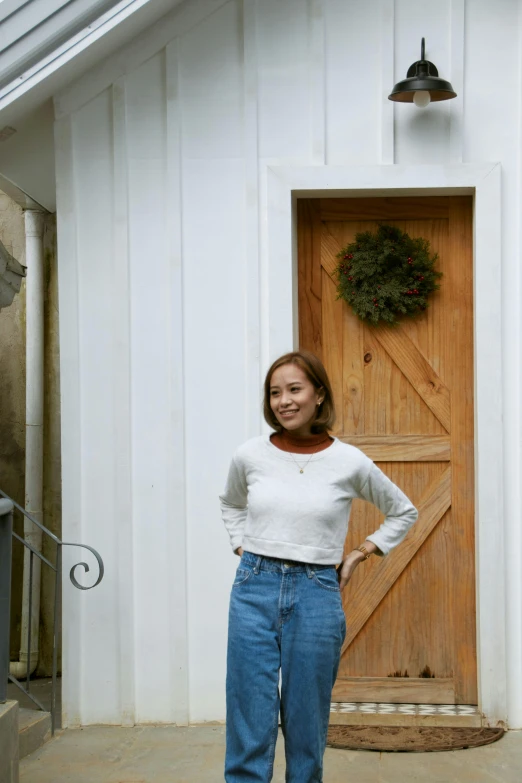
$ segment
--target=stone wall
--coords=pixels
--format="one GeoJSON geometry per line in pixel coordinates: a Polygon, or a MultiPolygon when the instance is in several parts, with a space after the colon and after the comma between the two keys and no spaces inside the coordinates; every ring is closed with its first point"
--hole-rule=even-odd
{"type": "MultiPolygon", "coordinates": [[[[56,237],[56,222],[55,215],[48,215],[45,223],[44,240],[46,285],[45,292],[45,365],[44,440],[43,505],[44,525],[61,538],[61,491],[60,402],[58,295],[56,237]]],[[[53,616],[54,606],[54,573],[48,568],[42,568],[42,581],[40,629],[40,652],[37,675],[49,675],[52,669],[53,616]]],[[[43,547],[44,555],[54,562],[55,546],[48,540],[44,540],[43,547]]]]}
{"type": "MultiPolygon", "coordinates": [[[[25,281],[22,281],[20,293],[16,295],[11,305],[0,312],[0,488],[20,504],[24,505],[25,467],[25,281]]],[[[23,210],[6,195],[0,192],[0,240],[20,263],[25,264],[25,235],[23,210]]],[[[17,660],[20,643],[22,592],[23,546],[15,542],[13,549],[13,578],[11,612],[11,657],[17,660]]],[[[23,534],[23,519],[21,514],[15,511],[14,526],[17,533],[23,534]]]]}
{"type": "MultiPolygon", "coordinates": [[[[0,487],[20,504],[24,505],[25,464],[25,280],[11,306],[0,312],[0,487]]],[[[45,371],[43,505],[44,525],[57,535],[61,536],[60,398],[59,379],[58,301],[55,215],[48,214],[45,220],[44,239],[45,261],[45,371]]],[[[52,666],[52,624],[54,604],[54,573],[45,564],[42,568],[41,599],[40,651],[37,675],[50,675],[52,666]]],[[[17,260],[25,265],[25,235],[23,210],[7,196],[0,192],[0,239],[17,260]]],[[[15,661],[19,658],[22,597],[23,545],[13,542],[13,575],[11,617],[11,658],[15,661]]],[[[54,563],[55,547],[44,539],[44,555],[54,563]]],[[[22,515],[15,511],[15,529],[20,535],[23,531],[22,515]]]]}

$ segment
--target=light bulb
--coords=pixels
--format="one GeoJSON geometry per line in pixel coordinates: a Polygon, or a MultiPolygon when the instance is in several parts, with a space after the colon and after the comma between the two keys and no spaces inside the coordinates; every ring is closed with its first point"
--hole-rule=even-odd
{"type": "Polygon", "coordinates": [[[423,90],[414,92],[413,101],[415,105],[419,108],[424,108],[431,102],[431,97],[429,91],[423,90]]]}

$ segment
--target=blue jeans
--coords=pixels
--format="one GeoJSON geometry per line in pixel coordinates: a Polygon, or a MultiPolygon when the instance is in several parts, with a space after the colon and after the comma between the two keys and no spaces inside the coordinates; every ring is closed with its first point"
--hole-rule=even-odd
{"type": "Polygon", "coordinates": [[[238,567],[230,598],[226,689],[227,709],[225,776],[227,783],[267,783],[272,780],[279,711],[285,744],[286,783],[323,783],[323,762],[330,711],[331,693],[336,678],[346,627],[335,566],[287,565],[282,561],[245,552],[238,567]],[[279,674],[281,670],[281,693],[279,693],[279,674]]]}

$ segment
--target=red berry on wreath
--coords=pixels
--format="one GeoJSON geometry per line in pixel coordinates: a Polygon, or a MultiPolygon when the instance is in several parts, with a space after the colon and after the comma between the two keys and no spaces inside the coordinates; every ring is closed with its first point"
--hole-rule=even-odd
{"type": "Polygon", "coordinates": [[[375,303],[374,307],[378,307],[380,305],[376,304],[375,303]]]}
{"type": "Polygon", "coordinates": [[[355,292],[353,289],[351,293],[354,294],[355,294],[355,292]]]}
{"type": "Polygon", "coordinates": [[[349,255],[347,254],[345,254],[343,258],[345,259],[345,260],[349,258],[349,255]]]}
{"type": "Polygon", "coordinates": [[[352,281],[353,279],[352,275],[351,277],[350,275],[348,278],[349,281],[352,281]]]}

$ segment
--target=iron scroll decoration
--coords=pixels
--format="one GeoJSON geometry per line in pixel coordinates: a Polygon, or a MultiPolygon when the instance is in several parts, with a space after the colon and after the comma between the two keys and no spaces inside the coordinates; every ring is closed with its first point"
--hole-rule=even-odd
{"type": "Polygon", "coordinates": [[[90,571],[90,567],[86,562],[82,561],[72,566],[69,573],[70,580],[75,587],[80,590],[89,590],[97,586],[102,581],[104,574],[104,566],[102,558],[94,548],[88,545],[64,542],[62,542],[62,546],[76,546],[84,548],[90,551],[94,556],[96,558],[99,569],[99,574],[95,583],[90,586],[82,586],[77,580],[75,574],[76,569],[82,565],[86,574],[90,571]]]}
{"type": "MultiPolygon", "coordinates": [[[[104,566],[102,558],[96,550],[89,545],[62,541],[30,513],[0,489],[0,496],[10,501],[11,505],[10,509],[15,508],[38,529],[42,531],[56,546],[56,555],[54,563],[22,536],[12,529],[12,513],[9,514],[7,533],[9,540],[8,556],[11,561],[11,537],[22,544],[25,552],[29,551],[29,611],[31,615],[33,588],[33,562],[35,555],[41,563],[45,564],[55,573],[54,606],[54,617],[52,627],[53,653],[52,658],[52,679],[50,712],[51,716],[51,734],[55,734],[57,709],[56,701],[58,666],[58,620],[60,612],[62,588],[62,558],[64,546],[76,546],[88,550],[94,557],[97,563],[99,571],[96,581],[90,586],[81,585],[76,577],[76,569],[81,566],[87,574],[91,569],[86,562],[82,561],[72,566],[69,573],[70,580],[73,586],[80,590],[85,591],[97,586],[102,581],[104,574],[104,566]]],[[[45,711],[49,708],[43,705],[34,693],[30,693],[31,668],[27,667],[26,681],[25,685],[9,672],[9,656],[2,655],[0,681],[6,675],[5,679],[15,684],[39,709],[45,711]],[[7,660],[7,671],[3,668],[7,660]]],[[[31,622],[28,626],[27,651],[27,661],[31,660],[31,622]]]]}
{"type": "Polygon", "coordinates": [[[95,587],[102,581],[104,574],[104,564],[102,559],[98,552],[91,545],[61,541],[55,534],[50,531],[33,516],[26,511],[23,507],[1,490],[0,491],[0,496],[8,499],[13,505],[18,510],[44,533],[56,543],[57,547],[57,563],[53,566],[51,562],[13,531],[13,537],[17,539],[49,566],[56,572],[61,566],[61,547],[66,546],[75,546],[87,549],[93,554],[97,562],[99,570],[98,578],[92,586],[82,586],[77,580],[75,574],[76,569],[82,565],[86,574],[90,571],[90,567],[86,562],[82,561],[72,566],[69,573],[70,580],[77,589],[84,590],[89,590],[95,587]]]}

